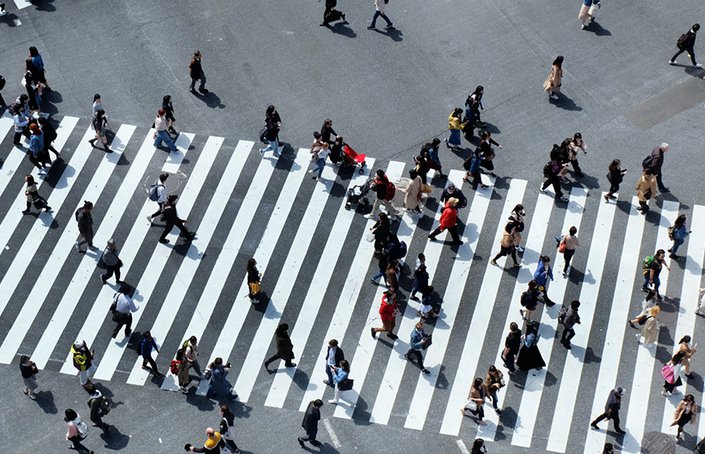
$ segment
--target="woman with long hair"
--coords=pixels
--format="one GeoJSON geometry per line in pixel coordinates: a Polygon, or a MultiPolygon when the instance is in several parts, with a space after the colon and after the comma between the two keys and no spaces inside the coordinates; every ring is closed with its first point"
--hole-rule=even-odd
{"type": "Polygon", "coordinates": [[[549,99],[558,99],[557,93],[560,93],[561,88],[562,84],[562,65],[564,57],[560,55],[555,58],[552,64],[550,73],[546,79],[543,84],[544,90],[549,94],[549,99]]]}
{"type": "Polygon", "coordinates": [[[607,178],[610,184],[610,189],[604,196],[606,202],[617,198],[614,194],[618,192],[620,184],[623,180],[623,178],[627,171],[621,168],[621,162],[619,159],[615,159],[609,164],[608,169],[607,178]]]}

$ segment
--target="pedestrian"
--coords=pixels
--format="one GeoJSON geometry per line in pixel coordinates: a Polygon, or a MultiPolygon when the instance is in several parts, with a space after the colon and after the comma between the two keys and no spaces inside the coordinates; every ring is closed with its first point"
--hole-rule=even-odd
{"type": "Polygon", "coordinates": [[[594,21],[594,11],[600,7],[600,3],[599,0],[582,0],[582,2],[578,17],[578,19],[581,25],[581,29],[584,30],[594,21]]]}
{"type": "Polygon", "coordinates": [[[398,339],[398,336],[393,332],[395,327],[395,318],[399,313],[399,311],[396,299],[395,292],[388,290],[383,294],[379,311],[381,321],[383,326],[379,328],[374,327],[370,328],[373,339],[376,339],[376,333],[381,332],[385,332],[388,337],[393,340],[398,339]]]}
{"type": "Polygon", "coordinates": [[[334,129],[332,128],[333,123],[331,119],[326,119],[323,123],[320,131],[321,137],[321,141],[325,143],[329,144],[329,146],[333,144],[338,136],[334,129]]]}
{"type": "Polygon", "coordinates": [[[460,189],[452,183],[449,183],[442,193],[440,199],[441,203],[445,203],[452,198],[458,198],[457,209],[465,208],[467,205],[467,199],[460,189]]]}
{"type": "Polygon", "coordinates": [[[438,227],[427,236],[431,241],[435,241],[436,236],[440,234],[444,230],[448,230],[452,238],[452,245],[457,246],[464,244],[460,239],[457,227],[457,206],[459,202],[459,199],[452,197],[446,202],[440,217],[438,227]]]}
{"type": "Polygon", "coordinates": [[[123,265],[122,261],[120,260],[114,239],[109,239],[100,259],[105,267],[106,272],[100,275],[100,280],[103,285],[107,284],[107,280],[111,278],[114,274],[115,276],[116,284],[121,285],[120,276],[121,276],[120,269],[123,265]]]}
{"type": "Polygon", "coordinates": [[[45,69],[43,60],[38,50],[34,45],[29,48],[29,54],[28,59],[31,63],[33,69],[32,73],[37,80],[38,81],[46,86],[50,91],[45,75],[45,69]]]}
{"type": "Polygon", "coordinates": [[[318,430],[318,422],[320,419],[320,409],[323,405],[323,400],[317,399],[309,403],[305,412],[302,423],[302,427],[306,433],[306,437],[297,437],[297,439],[302,448],[305,447],[304,442],[309,441],[314,446],[320,446],[321,444],[316,438],[318,430]]]}
{"type": "Polygon", "coordinates": [[[33,176],[31,174],[27,174],[24,179],[27,186],[25,191],[26,201],[26,209],[22,213],[23,215],[30,214],[31,210],[30,210],[33,205],[39,209],[44,209],[46,213],[51,211],[51,207],[47,203],[46,199],[45,199],[38,194],[38,188],[33,176]]]}
{"type": "Polygon", "coordinates": [[[651,168],[644,168],[636,187],[639,206],[637,209],[642,215],[646,215],[650,210],[648,203],[650,199],[654,196],[657,188],[657,178],[652,173],[651,168]]]}
{"type": "Polygon", "coordinates": [[[213,428],[209,427],[206,430],[206,434],[207,438],[204,444],[203,448],[199,448],[189,444],[188,443],[185,447],[187,451],[195,452],[200,453],[215,454],[219,454],[222,452],[222,448],[225,447],[225,443],[220,432],[215,431],[213,428]]]}
{"type": "MultiPolygon", "coordinates": [[[[2,90],[5,86],[6,82],[5,78],[1,75],[0,76],[0,105],[4,107],[7,106],[7,105],[1,93],[2,90]]],[[[4,10],[4,3],[0,3],[0,17],[6,14],[8,13],[4,10]]]]}
{"type": "Polygon", "coordinates": [[[159,243],[166,244],[170,242],[166,237],[175,226],[180,230],[181,234],[186,240],[188,242],[192,241],[196,236],[196,232],[189,231],[184,225],[187,221],[187,220],[179,218],[176,207],[176,202],[179,196],[175,194],[170,194],[163,206],[163,216],[165,220],[165,228],[160,237],[159,243]]]}
{"type": "Polygon", "coordinates": [[[567,144],[568,153],[568,157],[569,161],[573,168],[574,174],[578,178],[584,175],[579,165],[578,159],[578,154],[582,151],[583,155],[587,155],[587,145],[585,141],[584,141],[580,132],[576,132],[572,138],[567,144]]]}
{"type": "Polygon", "coordinates": [[[75,244],[76,250],[80,253],[85,254],[88,248],[94,249],[93,240],[94,235],[92,215],[93,203],[85,200],[83,206],[77,209],[75,213],[75,218],[78,224],[79,236],[75,244]],[[86,249],[81,248],[84,244],[88,245],[86,249]]]}
{"type": "Polygon", "coordinates": [[[694,45],[696,40],[696,36],[699,29],[700,25],[697,23],[692,26],[690,30],[677,39],[677,46],[678,50],[669,61],[669,65],[675,65],[677,57],[684,52],[686,52],[690,58],[693,66],[701,69],[702,65],[697,63],[694,51],[694,45]]]}
{"type": "Polygon", "coordinates": [[[414,272],[414,277],[410,294],[409,298],[414,301],[418,301],[418,297],[416,295],[417,291],[422,293],[428,288],[429,276],[425,264],[420,264],[414,272]]]}
{"type": "Polygon", "coordinates": [[[566,277],[571,269],[571,261],[577,248],[581,245],[577,236],[577,227],[571,226],[568,233],[561,238],[558,239],[558,250],[563,254],[564,260],[563,276],[566,277]]]}
{"type": "Polygon", "coordinates": [[[613,444],[611,443],[605,443],[602,454],[613,454],[615,453],[613,444]]]}
{"type": "Polygon", "coordinates": [[[543,85],[544,90],[549,94],[549,100],[554,99],[558,99],[557,93],[560,93],[562,84],[562,76],[563,74],[562,65],[564,58],[561,54],[552,62],[551,70],[543,85]]]}
{"type": "Polygon", "coordinates": [[[692,378],[690,365],[690,360],[697,350],[697,344],[691,344],[692,339],[690,335],[685,335],[680,339],[679,344],[679,352],[683,352],[685,356],[682,361],[684,370],[684,373],[687,378],[692,378]]]}
{"type": "Polygon", "coordinates": [[[485,454],[488,452],[485,443],[483,439],[479,438],[478,438],[474,440],[471,450],[470,454],[485,454]]]}
{"type": "Polygon", "coordinates": [[[386,23],[386,28],[389,29],[394,28],[394,24],[385,13],[385,9],[387,4],[389,0],[373,0],[375,8],[375,12],[372,19],[372,23],[366,28],[371,29],[375,29],[376,25],[376,21],[378,17],[382,17],[386,23]]]}
{"type": "Polygon", "coordinates": [[[526,291],[522,292],[520,299],[520,305],[524,308],[519,310],[521,316],[523,320],[529,322],[533,313],[537,306],[540,295],[537,282],[534,280],[530,280],[526,291]]]}
{"type": "Polygon", "coordinates": [[[670,272],[670,267],[665,262],[665,252],[663,249],[659,249],[653,254],[655,255],[645,257],[642,263],[643,274],[644,276],[644,281],[642,285],[642,292],[648,292],[651,286],[656,294],[656,298],[661,302],[662,298],[659,292],[660,282],[659,276],[663,266],[665,266],[670,272]]]}
{"type": "Polygon", "coordinates": [[[325,357],[325,369],[328,379],[323,381],[325,384],[332,387],[335,385],[333,374],[335,367],[339,367],[341,362],[345,359],[343,350],[339,346],[337,339],[331,339],[328,344],[325,357]]]}
{"type": "Polygon", "coordinates": [[[469,110],[466,110],[466,121],[470,121],[475,126],[483,127],[487,124],[481,120],[481,110],[484,110],[484,106],[482,103],[482,98],[484,94],[484,88],[482,85],[478,85],[473,92],[468,96],[468,100],[466,101],[466,105],[469,110]]]}
{"type": "Polygon", "coordinates": [[[522,204],[517,204],[513,209],[508,219],[515,225],[515,237],[517,240],[515,246],[516,251],[521,253],[524,252],[524,248],[520,246],[521,238],[522,240],[521,233],[524,231],[525,227],[524,219],[526,215],[524,208],[522,204]]]}
{"type": "Polygon", "coordinates": [[[50,151],[54,154],[57,159],[60,157],[60,152],[54,148],[52,144],[58,136],[56,130],[49,120],[43,116],[39,116],[37,119],[40,128],[44,139],[44,151],[47,156],[49,151],[50,151]]]}
{"type": "Polygon", "coordinates": [[[495,177],[493,161],[496,155],[492,145],[494,145],[501,149],[501,145],[491,137],[491,132],[483,130],[480,134],[480,141],[474,153],[479,154],[481,160],[480,163],[480,170],[485,169],[490,176],[495,177]]]}
{"type": "Polygon", "coordinates": [[[185,358],[185,350],[183,347],[178,349],[174,359],[170,368],[172,372],[176,371],[179,387],[183,394],[188,394],[188,387],[191,381],[189,370],[192,364],[185,358]]]}
{"type": "Polygon", "coordinates": [[[325,166],[326,160],[330,152],[330,147],[329,143],[323,140],[321,134],[314,130],[314,140],[310,152],[312,156],[311,159],[313,166],[307,173],[313,174],[312,179],[317,180],[321,178],[322,172],[325,166]]]}
{"type": "Polygon", "coordinates": [[[411,213],[421,213],[420,204],[422,197],[422,190],[423,182],[421,178],[413,168],[409,172],[409,183],[405,191],[404,202],[404,208],[411,213]]]}
{"type": "Polygon", "coordinates": [[[384,205],[387,216],[391,218],[396,218],[400,216],[392,204],[396,189],[395,185],[390,181],[382,169],[378,169],[376,172],[375,177],[370,186],[370,191],[374,191],[376,195],[376,201],[374,202],[372,212],[364,217],[368,219],[373,219],[378,214],[381,205],[384,205]]]}
{"type": "Polygon", "coordinates": [[[523,343],[519,351],[516,363],[519,369],[527,371],[531,369],[535,369],[539,370],[547,365],[546,364],[537,346],[539,337],[538,334],[539,323],[528,321],[526,324],[525,334],[523,343]]]}
{"type": "MultiPolygon", "coordinates": [[[[398,263],[397,260],[390,260],[387,265],[383,276],[388,289],[394,292],[397,292],[399,287],[398,281],[397,270],[398,263]]],[[[388,257],[388,253],[386,256],[388,257]]],[[[385,254],[382,255],[385,256],[385,254]]]]}
{"type": "Polygon", "coordinates": [[[110,399],[103,395],[95,386],[91,384],[88,390],[90,396],[87,404],[90,410],[90,420],[93,426],[101,428],[104,432],[109,429],[109,425],[103,422],[102,418],[110,412],[112,405],[110,399]]]}
{"type": "Polygon", "coordinates": [[[254,258],[249,258],[246,269],[247,270],[248,294],[251,303],[255,304],[259,303],[259,296],[261,288],[260,282],[261,274],[256,267],[257,263],[254,258]]]}
{"type": "Polygon", "coordinates": [[[621,161],[618,159],[614,159],[608,167],[608,171],[607,178],[610,184],[610,188],[608,192],[604,195],[606,202],[617,198],[614,194],[618,192],[620,185],[627,170],[621,168],[621,161]]]}
{"type": "Polygon", "coordinates": [[[486,396],[483,384],[483,379],[477,376],[474,380],[469,391],[468,398],[461,409],[461,413],[464,417],[468,411],[477,418],[478,425],[485,425],[484,419],[484,405],[486,396]]]}
{"type": "Polygon", "coordinates": [[[438,154],[439,152],[440,139],[436,137],[430,142],[424,144],[421,150],[420,155],[425,159],[428,164],[430,169],[436,170],[439,176],[446,177],[442,170],[442,165],[438,154]]]}
{"type": "Polygon", "coordinates": [[[666,151],[667,153],[670,149],[669,144],[664,142],[659,146],[653,149],[649,157],[647,157],[644,163],[649,165],[651,172],[656,178],[658,189],[661,194],[671,192],[668,188],[664,186],[662,179],[663,170],[662,170],[666,151]]]}
{"type": "Polygon", "coordinates": [[[281,359],[285,361],[285,367],[296,367],[296,363],[291,362],[294,358],[293,345],[288,333],[289,325],[285,323],[281,323],[275,331],[275,341],[276,353],[264,362],[264,366],[267,371],[271,373],[268,368],[269,364],[278,359],[281,359]]]}
{"type": "Polygon", "coordinates": [[[685,353],[678,351],[661,370],[661,373],[664,379],[663,389],[660,393],[665,396],[670,397],[674,391],[676,387],[683,385],[683,378],[682,376],[683,372],[682,361],[685,356],[685,353]]]}
{"type": "Polygon", "coordinates": [[[265,117],[265,131],[263,135],[264,138],[267,142],[267,146],[259,150],[261,156],[264,157],[264,153],[268,151],[273,151],[273,155],[276,157],[280,157],[280,146],[278,140],[278,135],[281,128],[281,119],[274,105],[269,105],[266,110],[265,117]]]}
{"type": "Polygon", "coordinates": [[[579,313],[580,302],[578,300],[574,300],[567,309],[563,318],[564,329],[561,338],[561,344],[567,349],[572,349],[571,340],[575,335],[574,326],[581,323],[579,313]]]}
{"type": "Polygon", "coordinates": [[[82,421],[79,414],[74,409],[65,409],[65,420],[67,428],[66,439],[72,443],[67,448],[81,452],[93,454],[95,452],[89,449],[81,443],[87,436],[88,432],[88,428],[85,422],[82,421]]]}
{"type": "Polygon", "coordinates": [[[227,380],[227,376],[231,367],[230,363],[224,364],[222,357],[216,357],[213,362],[209,364],[208,369],[206,372],[206,378],[209,379],[209,384],[206,396],[209,398],[219,398],[231,400],[235,400],[239,396],[234,392],[233,385],[227,380]]]}
{"type": "Polygon", "coordinates": [[[168,132],[168,122],[166,118],[166,111],[161,108],[158,111],[154,122],[155,128],[153,135],[155,148],[161,148],[164,143],[169,151],[174,152],[178,151],[174,141],[168,132]]]}
{"type": "Polygon", "coordinates": [[[92,147],[95,147],[96,140],[99,140],[103,145],[105,151],[109,153],[112,152],[108,144],[108,139],[106,134],[106,130],[110,129],[105,111],[100,108],[96,113],[96,115],[92,121],[92,125],[95,132],[95,137],[88,140],[92,147]]]}
{"type": "Polygon", "coordinates": [[[629,324],[632,328],[639,329],[635,324],[636,323],[643,326],[646,321],[646,317],[648,316],[648,310],[656,304],[656,292],[650,289],[642,303],[641,302],[642,309],[640,313],[629,321],[629,324]]]}
{"type": "Polygon", "coordinates": [[[549,282],[554,280],[550,263],[550,257],[546,255],[544,256],[540,256],[537,268],[533,276],[536,283],[539,294],[539,297],[549,308],[555,304],[547,295],[547,289],[549,282]]]}
{"type": "Polygon", "coordinates": [[[32,400],[36,400],[36,396],[35,391],[38,387],[36,376],[39,372],[35,363],[31,361],[29,356],[23,354],[20,358],[19,367],[24,383],[23,393],[28,396],[32,400]]]}
{"type": "Polygon", "coordinates": [[[156,363],[152,357],[152,351],[155,350],[159,354],[159,349],[150,331],[145,331],[142,335],[142,339],[140,343],[140,353],[142,357],[142,368],[147,370],[147,364],[149,364],[149,368],[153,374],[155,376],[159,378],[164,377],[164,374],[160,373],[156,363]]]}
{"type": "Polygon", "coordinates": [[[460,108],[455,108],[451,113],[448,118],[448,128],[450,132],[449,138],[445,139],[446,146],[454,150],[460,149],[461,143],[461,131],[464,125],[461,121],[463,110],[460,108]]]}
{"type": "Polygon", "coordinates": [[[30,109],[34,114],[38,114],[40,111],[42,100],[41,95],[42,91],[42,87],[41,83],[34,79],[31,70],[26,70],[24,77],[24,84],[28,98],[30,109]]]}
{"type": "Polygon", "coordinates": [[[669,230],[669,236],[673,243],[672,247],[668,249],[669,257],[673,259],[677,259],[678,257],[676,253],[678,249],[683,243],[685,239],[691,232],[687,229],[686,220],[686,215],[682,214],[676,218],[673,226],[669,230]]]}
{"type": "Polygon", "coordinates": [[[174,116],[174,109],[172,99],[170,95],[164,95],[162,102],[162,109],[165,110],[165,117],[167,121],[168,131],[171,135],[178,136],[179,132],[175,130],[174,125],[176,120],[174,116]]]}
{"type": "Polygon", "coordinates": [[[42,177],[47,175],[48,164],[45,160],[43,155],[44,147],[43,136],[41,131],[35,123],[32,123],[30,127],[31,135],[30,134],[28,159],[35,167],[39,169],[38,175],[42,177]]]}
{"type": "Polygon", "coordinates": [[[228,404],[220,404],[221,421],[220,422],[219,431],[224,441],[226,446],[232,453],[237,454],[241,452],[234,441],[235,432],[234,425],[234,415],[228,404]]]}
{"type": "Polygon", "coordinates": [[[22,106],[16,104],[10,106],[10,112],[13,118],[14,132],[13,144],[16,146],[20,146],[20,138],[24,135],[28,139],[30,138],[29,127],[29,120],[22,108],[22,106]]]}
{"type": "Polygon", "coordinates": [[[350,365],[345,359],[341,360],[339,365],[335,366],[330,366],[331,372],[333,377],[334,391],[334,398],[328,401],[329,403],[333,404],[337,404],[339,401],[339,392],[347,390],[352,388],[347,388],[347,381],[349,381],[350,365]]]}
{"type": "Polygon", "coordinates": [[[335,10],[335,8],[337,5],[337,0],[325,0],[325,9],[323,15],[323,22],[318,25],[323,26],[329,26],[330,22],[334,22],[341,19],[346,22],[345,18],[345,14],[339,11],[335,10]]]}
{"type": "Polygon", "coordinates": [[[697,414],[699,410],[698,406],[695,402],[694,396],[691,394],[687,394],[679,403],[674,413],[673,421],[670,426],[678,425],[676,440],[680,440],[683,433],[685,425],[689,422],[694,425],[697,418],[697,414]]]}
{"type": "Polygon", "coordinates": [[[500,242],[500,252],[491,260],[491,264],[495,266],[499,266],[496,261],[500,258],[505,256],[510,255],[514,263],[514,268],[520,268],[521,266],[517,258],[515,246],[516,239],[515,234],[516,229],[514,223],[510,221],[505,227],[504,229],[502,238],[500,242]]]}
{"type": "Polygon", "coordinates": [[[598,423],[605,419],[612,420],[614,425],[615,430],[618,434],[622,435],[626,433],[625,431],[621,429],[620,424],[619,412],[621,405],[621,400],[625,391],[622,387],[617,387],[610,391],[608,398],[605,405],[605,411],[594,420],[590,424],[593,429],[599,430],[598,423]]]}
{"type": "Polygon", "coordinates": [[[147,220],[150,221],[150,226],[155,218],[163,213],[164,205],[166,201],[167,197],[167,193],[165,183],[168,178],[169,174],[167,173],[162,173],[154,183],[150,186],[149,193],[149,199],[155,201],[158,205],[158,210],[154,213],[147,216],[147,220]],[[156,200],[153,199],[156,197],[156,200]]]}
{"type": "Polygon", "coordinates": [[[411,333],[410,336],[409,350],[405,353],[404,358],[411,362],[415,359],[419,367],[424,374],[429,375],[430,371],[424,367],[422,351],[428,348],[431,344],[431,335],[425,333],[423,329],[423,322],[417,322],[414,329],[411,333]]]}
{"type": "Polygon", "coordinates": [[[433,286],[427,286],[422,292],[421,302],[419,308],[416,313],[420,318],[425,320],[431,318],[437,318],[440,313],[440,305],[442,301],[438,303],[434,301],[434,290],[433,286]]]}
{"type": "Polygon", "coordinates": [[[202,94],[207,94],[208,90],[205,87],[206,81],[206,77],[204,72],[202,68],[202,55],[200,51],[196,50],[190,62],[189,67],[189,72],[191,80],[190,88],[189,89],[191,93],[196,93],[195,86],[196,81],[199,81],[199,86],[198,91],[202,94]]]}
{"type": "Polygon", "coordinates": [[[390,231],[390,220],[386,213],[381,212],[378,217],[377,220],[370,229],[372,235],[374,240],[374,246],[375,254],[381,254],[389,239],[390,231]]]}
{"type": "Polygon", "coordinates": [[[96,117],[99,110],[104,110],[102,102],[102,99],[100,94],[95,94],[93,103],[92,108],[92,115],[94,119],[96,117]]]}
{"type": "Polygon", "coordinates": [[[71,348],[72,360],[74,367],[78,370],[80,383],[85,388],[90,382],[90,378],[95,372],[96,368],[93,362],[95,355],[95,350],[90,350],[84,339],[83,341],[74,343],[71,348]]]}
{"type": "Polygon", "coordinates": [[[511,322],[509,328],[510,330],[505,339],[505,346],[501,355],[501,357],[510,374],[514,373],[516,369],[514,365],[515,359],[519,351],[521,343],[521,332],[516,322],[511,322]]]}
{"type": "Polygon", "coordinates": [[[203,378],[203,374],[198,361],[199,353],[198,349],[197,336],[192,336],[182,344],[182,348],[184,352],[184,358],[190,369],[191,367],[199,378],[203,378]]]}
{"type": "Polygon", "coordinates": [[[694,454],[705,454],[705,438],[704,438],[700,440],[693,451],[694,454]]]}
{"type": "Polygon", "coordinates": [[[498,405],[498,392],[505,384],[502,372],[497,369],[494,365],[490,365],[486,374],[484,384],[486,395],[490,397],[494,409],[497,414],[501,416],[503,412],[498,405]]]}
{"type": "Polygon", "coordinates": [[[132,312],[136,312],[139,308],[134,302],[132,296],[130,287],[123,283],[113,297],[113,307],[111,307],[113,314],[112,318],[116,325],[112,334],[112,338],[115,338],[124,325],[125,329],[125,336],[129,338],[132,332],[131,328],[133,319],[132,318],[132,312]]]}
{"type": "MultiPolygon", "coordinates": [[[[543,183],[540,189],[540,193],[545,193],[546,189],[550,185],[554,188],[554,197],[557,201],[568,202],[569,198],[564,196],[561,187],[560,173],[564,167],[560,160],[552,158],[548,163],[544,165],[543,171],[543,175],[546,179],[543,183]]],[[[558,149],[558,146],[554,144],[554,149],[558,149]]]]}

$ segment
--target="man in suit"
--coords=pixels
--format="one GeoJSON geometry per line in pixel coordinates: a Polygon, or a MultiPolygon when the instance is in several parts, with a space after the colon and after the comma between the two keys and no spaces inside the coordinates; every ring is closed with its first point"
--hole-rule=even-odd
{"type": "Polygon", "coordinates": [[[323,404],[323,400],[317,399],[310,402],[306,410],[302,423],[302,427],[306,433],[306,437],[298,437],[297,439],[301,447],[305,448],[304,442],[309,441],[314,446],[320,446],[321,442],[317,441],[316,437],[318,429],[318,422],[320,419],[320,409],[323,404]]]}

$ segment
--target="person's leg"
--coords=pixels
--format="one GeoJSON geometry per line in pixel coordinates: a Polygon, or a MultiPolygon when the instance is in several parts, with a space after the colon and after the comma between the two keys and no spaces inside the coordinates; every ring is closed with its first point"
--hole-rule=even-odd
{"type": "Polygon", "coordinates": [[[114,268],[106,265],[106,271],[105,273],[101,275],[101,280],[104,282],[102,283],[106,283],[106,281],[112,277],[114,270],[114,268]]]}
{"type": "Polygon", "coordinates": [[[689,48],[691,49],[687,49],[688,55],[689,55],[693,66],[697,66],[697,63],[694,51],[694,48],[689,48]]]}
{"type": "Polygon", "coordinates": [[[207,80],[205,75],[206,74],[202,72],[200,76],[199,92],[205,90],[205,85],[207,80]]]}
{"type": "Polygon", "coordinates": [[[385,207],[388,216],[392,217],[394,216],[398,216],[398,214],[391,201],[385,200],[383,200],[382,203],[385,207]]]}
{"type": "Polygon", "coordinates": [[[510,254],[514,264],[516,266],[520,265],[516,254],[516,249],[515,247],[511,247],[510,250],[510,254]]]}
{"type": "Polygon", "coordinates": [[[191,83],[189,89],[192,91],[196,90],[195,89],[195,84],[197,79],[195,78],[191,78],[191,83]]]}
{"type": "Polygon", "coordinates": [[[551,184],[554,190],[556,199],[559,199],[563,197],[563,193],[561,187],[560,181],[558,177],[556,176],[550,179],[551,183],[551,184]]]}
{"type": "Polygon", "coordinates": [[[165,227],[160,237],[159,241],[162,242],[166,241],[166,238],[173,228],[175,224],[171,221],[167,221],[165,225],[165,227]]]}
{"type": "Polygon", "coordinates": [[[563,272],[564,274],[568,272],[572,258],[575,252],[575,250],[567,249],[566,247],[564,254],[564,267],[563,272]]]}
{"type": "Polygon", "coordinates": [[[619,414],[620,413],[616,412],[612,415],[612,419],[614,426],[615,430],[619,433],[620,432],[622,432],[622,430],[620,426],[620,421],[619,414]]]}
{"type": "Polygon", "coordinates": [[[128,313],[126,317],[125,324],[125,335],[129,337],[132,331],[131,328],[133,319],[131,313],[128,313]]]}
{"type": "Polygon", "coordinates": [[[660,279],[658,275],[655,275],[653,279],[654,290],[656,294],[656,296],[659,300],[661,297],[661,296],[659,292],[660,284],[660,279]]]}
{"type": "Polygon", "coordinates": [[[568,334],[567,334],[565,339],[567,343],[571,343],[570,342],[575,335],[576,334],[573,327],[568,330],[568,334]]]}
{"type": "Polygon", "coordinates": [[[683,242],[683,240],[674,239],[672,247],[668,250],[671,254],[673,256],[675,256],[678,249],[683,242]]]}
{"type": "Polygon", "coordinates": [[[334,381],[331,369],[327,362],[325,364],[325,369],[328,379],[328,385],[330,386],[334,386],[334,381]]]}
{"type": "Polygon", "coordinates": [[[592,426],[596,426],[597,424],[607,418],[607,414],[605,413],[604,413],[600,415],[595,419],[591,422],[591,424],[592,426]]]}
{"type": "Polygon", "coordinates": [[[442,230],[441,226],[439,226],[429,234],[428,237],[429,238],[433,239],[442,232],[442,230]]]}
{"type": "Polygon", "coordinates": [[[386,21],[388,27],[392,26],[393,24],[392,22],[385,13],[381,13],[381,17],[386,21]]]}
{"type": "Polygon", "coordinates": [[[322,173],[322,172],[325,167],[325,159],[320,158],[317,162],[317,176],[320,180],[322,173]]]}
{"type": "Polygon", "coordinates": [[[575,160],[574,158],[571,162],[575,175],[579,177],[583,175],[582,171],[579,165],[577,158],[575,160]]]}
{"type": "Polygon", "coordinates": [[[181,220],[177,220],[174,225],[179,229],[181,233],[184,237],[188,237],[192,236],[192,234],[185,226],[181,220]]]}
{"type": "Polygon", "coordinates": [[[499,252],[491,261],[494,264],[498,259],[507,255],[506,249],[502,247],[499,252]]]}
{"type": "Polygon", "coordinates": [[[116,323],[115,327],[112,334],[112,338],[116,338],[118,336],[117,335],[125,324],[125,319],[121,316],[116,323]]]}
{"type": "Polygon", "coordinates": [[[278,353],[275,353],[275,354],[266,360],[264,364],[265,364],[265,368],[267,366],[276,360],[281,358],[278,353]]]}
{"type": "Polygon", "coordinates": [[[162,203],[158,203],[159,209],[154,213],[150,215],[150,219],[152,219],[158,216],[163,213],[162,212],[163,205],[162,203]]]}
{"type": "Polygon", "coordinates": [[[380,12],[376,10],[373,16],[373,18],[370,27],[373,28],[375,27],[377,18],[382,14],[380,12]]]}

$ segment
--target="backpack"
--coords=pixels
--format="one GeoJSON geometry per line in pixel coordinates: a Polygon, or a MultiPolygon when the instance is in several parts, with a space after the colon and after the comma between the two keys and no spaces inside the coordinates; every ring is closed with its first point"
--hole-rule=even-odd
{"type": "Polygon", "coordinates": [[[82,208],[78,208],[75,213],[75,218],[77,222],[79,219],[79,215],[82,211],[82,208]]]}
{"type": "Polygon", "coordinates": [[[171,362],[169,367],[170,371],[173,375],[177,375],[178,374],[179,366],[181,365],[181,361],[174,359],[171,362]]]}
{"type": "Polygon", "coordinates": [[[407,253],[407,246],[405,242],[403,241],[402,241],[399,243],[398,259],[405,257],[407,253]]]}
{"type": "Polygon", "coordinates": [[[522,307],[526,307],[527,304],[526,303],[530,301],[532,297],[531,292],[527,291],[524,291],[521,295],[520,299],[520,303],[522,307]]]}
{"type": "Polygon", "coordinates": [[[642,262],[642,269],[645,271],[649,269],[654,259],[654,255],[645,256],[642,262]]]}
{"type": "Polygon", "coordinates": [[[110,412],[112,405],[109,399],[105,395],[101,395],[97,397],[90,397],[87,403],[88,407],[92,409],[92,402],[97,401],[99,406],[102,411],[102,415],[106,415],[110,412]]]}
{"type": "Polygon", "coordinates": [[[212,372],[210,369],[206,369],[203,374],[204,379],[206,380],[210,380],[212,377],[212,372]]]}
{"type": "Polygon", "coordinates": [[[394,184],[392,182],[388,181],[387,180],[384,200],[388,201],[393,199],[394,198],[396,189],[394,184]]]}
{"type": "Polygon", "coordinates": [[[543,170],[543,176],[547,178],[549,178],[553,176],[554,175],[552,161],[549,161],[544,165],[543,170]]]}
{"type": "Polygon", "coordinates": [[[82,421],[76,422],[75,420],[74,423],[81,438],[81,439],[85,439],[88,433],[88,427],[86,423],[82,421]]]}
{"type": "Polygon", "coordinates": [[[266,126],[262,128],[260,132],[259,138],[262,143],[267,144],[268,142],[266,138],[267,128],[266,126]]]}
{"type": "Polygon", "coordinates": [[[677,43],[677,48],[682,50],[685,49],[685,46],[688,40],[688,35],[689,34],[685,33],[678,38],[677,43]]]}
{"type": "Polygon", "coordinates": [[[650,169],[652,166],[653,159],[652,155],[648,155],[642,162],[642,168],[645,169],[650,169]]]}
{"type": "Polygon", "coordinates": [[[558,315],[558,323],[563,324],[564,324],[565,318],[567,314],[567,307],[562,305],[558,315]]]}
{"type": "Polygon", "coordinates": [[[155,183],[150,186],[149,191],[149,200],[154,201],[156,202],[159,198],[158,188],[159,186],[164,187],[164,185],[155,183]]]}
{"type": "Polygon", "coordinates": [[[667,230],[669,240],[673,241],[674,239],[674,232],[675,228],[674,226],[670,226],[667,230]]]}
{"type": "Polygon", "coordinates": [[[185,353],[188,348],[190,344],[190,339],[186,339],[182,344],[182,348],[185,355],[185,353]]]}

